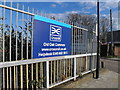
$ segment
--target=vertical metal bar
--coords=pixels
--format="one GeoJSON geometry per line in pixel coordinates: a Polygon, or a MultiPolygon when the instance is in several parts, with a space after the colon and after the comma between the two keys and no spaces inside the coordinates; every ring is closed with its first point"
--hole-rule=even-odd
{"type": "Polygon", "coordinates": [[[43,83],[44,79],[43,74],[43,62],[41,62],[41,73],[42,85],[42,89],[43,87],[43,83]]]}
{"type": "MultiPolygon", "coordinates": [[[[18,49],[18,37],[17,36],[18,32],[17,34],[18,30],[18,12],[16,12],[16,62],[18,58],[17,55],[18,57],[18,51],[17,53],[18,49]]],[[[15,67],[14,65],[15,75],[16,76],[14,80],[15,80],[14,83],[14,88],[18,88],[18,80],[17,75],[18,77],[18,71],[17,66],[15,67]],[[16,68],[16,69],[15,70],[15,68],[16,68]]],[[[16,7],[18,10],[19,5],[18,2],[16,7]]]]}
{"type": "MultiPolygon", "coordinates": [[[[24,27],[23,29],[24,25],[24,13],[22,13],[22,30],[21,43],[21,60],[23,60],[23,33],[24,29],[23,31],[24,27]]],[[[23,88],[23,67],[24,66],[20,65],[20,75],[21,73],[20,78],[20,88],[23,88]]],[[[23,4],[22,9],[24,12],[24,6],[23,4]]]]}
{"type": "MultiPolygon", "coordinates": [[[[4,14],[3,19],[3,62],[5,62],[5,33],[4,35],[5,29],[5,21],[6,13],[6,9],[4,8],[3,16],[4,14]]],[[[5,68],[3,68],[3,88],[5,88],[5,68]]],[[[4,0],[4,5],[6,5],[6,0],[4,0]]]]}
{"type": "Polygon", "coordinates": [[[8,71],[9,68],[7,66],[6,71],[6,76],[7,84],[7,88],[9,88],[9,82],[8,71]]]}
{"type": "MultiPolygon", "coordinates": [[[[71,29],[72,30],[71,32],[71,36],[72,38],[71,38],[71,50],[72,52],[71,53],[73,55],[73,26],[71,25],[72,28],[71,29]]],[[[72,23],[71,23],[72,24],[72,23]]]]}
{"type": "Polygon", "coordinates": [[[51,62],[51,86],[52,84],[52,60],[51,62]]]}
{"type": "Polygon", "coordinates": [[[67,77],[67,60],[66,58],[65,62],[66,74],[66,79],[67,77]]]}
{"type": "MultiPolygon", "coordinates": [[[[40,82],[38,83],[41,83],[41,63],[38,63],[38,79],[40,82]]],[[[39,86],[40,88],[42,87],[40,86],[39,86]]]]}
{"type": "MultiPolygon", "coordinates": [[[[31,64],[31,81],[33,81],[33,64],[31,64]]],[[[33,85],[32,83],[32,87],[33,89],[33,85]]]]}
{"type": "Polygon", "coordinates": [[[55,79],[56,75],[55,77],[56,73],[55,75],[56,72],[55,65],[56,67],[55,63],[56,64],[54,60],[54,83],[55,83],[55,79]]]}
{"type": "MultiPolygon", "coordinates": [[[[21,59],[23,59],[23,38],[24,26],[24,13],[22,13],[22,30],[21,43],[21,59]]],[[[22,5],[22,9],[24,12],[24,5],[22,5]]]]}
{"type": "MultiPolygon", "coordinates": [[[[32,16],[32,28],[31,35],[32,33],[31,38],[31,58],[33,58],[33,34],[34,24],[33,26],[34,22],[34,16],[32,16]]],[[[31,64],[31,79],[33,82],[33,64],[31,64]]],[[[32,13],[34,13],[34,7],[32,10],[32,13]]],[[[32,83],[32,87],[33,89],[33,85],[32,83]]]]}
{"type": "Polygon", "coordinates": [[[79,39],[79,35],[80,29],[78,29],[78,54],[80,54],[79,51],[80,53],[79,49],[80,51],[80,46],[79,42],[80,44],[79,39]]]}
{"type": "Polygon", "coordinates": [[[87,43],[88,45],[87,40],[88,42],[87,35],[87,30],[86,32],[86,53],[88,53],[88,52],[87,43]]]}
{"type": "Polygon", "coordinates": [[[46,88],[49,88],[49,61],[46,61],[46,88]]]}
{"type": "Polygon", "coordinates": [[[16,66],[14,66],[14,88],[16,88],[16,66]]]}
{"type": "Polygon", "coordinates": [[[74,58],[74,80],[76,80],[76,58],[74,58]]]}
{"type": "Polygon", "coordinates": [[[83,53],[84,53],[85,47],[85,34],[83,29],[82,32],[82,36],[84,48],[82,52],[83,53]]]}
{"type": "Polygon", "coordinates": [[[24,66],[20,65],[20,88],[23,88],[23,67],[24,66]]]}
{"type": "MultiPolygon", "coordinates": [[[[73,42],[74,38],[73,40],[73,23],[71,21],[72,27],[72,56],[74,51],[73,48],[74,48],[73,45],[74,45],[73,42]]],[[[71,60],[71,77],[72,75],[72,67],[73,63],[72,62],[72,57],[71,60]]]]}
{"type": "MultiPolygon", "coordinates": [[[[38,83],[38,63],[36,63],[36,80],[38,83]]],[[[37,88],[38,88],[37,84],[36,87],[37,88]]]]}
{"type": "Polygon", "coordinates": [[[78,54],[78,29],[76,27],[76,54],[78,54]]]}
{"type": "Polygon", "coordinates": [[[76,35],[75,26],[74,29],[74,56],[76,53],[75,54],[76,50],[75,51],[76,47],[76,43],[75,39],[76,35]]]}
{"type": "Polygon", "coordinates": [[[72,39],[73,43],[72,41],[73,45],[73,47],[72,51],[73,51],[72,55],[74,55],[74,27],[72,22],[72,35],[73,35],[72,39]]]}
{"type": "Polygon", "coordinates": [[[62,68],[61,65],[62,67],[61,63],[61,59],[60,62],[60,78],[59,76],[61,82],[62,80],[62,71],[61,73],[62,68]]]}
{"type": "Polygon", "coordinates": [[[88,52],[89,53],[90,53],[89,46],[90,48],[89,44],[90,46],[89,38],[87,38],[88,44],[87,48],[88,52]]]}
{"type": "Polygon", "coordinates": [[[87,53],[86,56],[86,71],[88,67],[87,66],[87,53]]]}
{"type": "Polygon", "coordinates": [[[79,40],[78,35],[79,31],[78,28],[76,28],[77,32],[77,47],[76,51],[77,49],[77,54],[79,54],[79,41],[78,43],[79,40]]]}
{"type": "Polygon", "coordinates": [[[68,78],[70,74],[70,59],[68,59],[68,65],[67,63],[68,67],[67,69],[68,71],[68,78]]]}
{"type": "Polygon", "coordinates": [[[26,64],[26,85],[28,89],[28,64],[26,64]]]}
{"type": "Polygon", "coordinates": [[[77,29],[75,27],[75,54],[77,54],[77,29]]]}
{"type": "Polygon", "coordinates": [[[57,83],[58,81],[58,59],[57,61],[57,83]]]}
{"type": "MultiPolygon", "coordinates": [[[[34,23],[34,16],[32,16],[32,28],[31,35],[32,33],[31,38],[31,58],[33,58],[33,35],[34,23]]],[[[33,7],[32,12],[34,15],[34,9],[33,7]]]]}
{"type": "MultiPolygon", "coordinates": [[[[28,37],[29,25],[29,14],[27,17],[28,21],[27,22],[27,28],[26,32],[27,38],[27,49],[26,47],[27,51],[26,49],[27,53],[26,56],[27,54],[27,60],[28,58],[28,37]]],[[[28,13],[29,11],[29,6],[28,8],[28,13]]]]}
{"type": "Polygon", "coordinates": [[[74,35],[73,40],[74,38],[73,42],[74,46],[74,51],[73,49],[74,54],[72,55],[75,55],[75,28],[73,26],[73,37],[74,35]]]}
{"type": "MultiPolygon", "coordinates": [[[[16,12],[16,62],[17,60],[18,52],[17,54],[18,46],[17,48],[18,45],[17,40],[18,40],[17,36],[18,28],[18,12],[16,12]]],[[[17,4],[17,10],[18,8],[18,2],[17,4]]]]}
{"type": "MultiPolygon", "coordinates": [[[[9,58],[11,62],[11,50],[12,46],[11,48],[12,44],[12,40],[11,42],[12,38],[11,35],[12,37],[12,10],[10,10],[10,48],[9,46],[10,52],[9,50],[10,54],[9,52],[10,57],[9,58]]],[[[11,66],[10,69],[10,88],[12,88],[12,75],[11,66]]],[[[12,2],[10,2],[10,7],[12,7],[12,2]]]]}
{"type": "Polygon", "coordinates": [[[72,78],[72,73],[73,67],[72,69],[73,63],[72,62],[73,58],[71,58],[71,76],[72,78]]]}
{"type": "Polygon", "coordinates": [[[71,59],[69,59],[69,78],[70,76],[70,68],[71,64],[70,66],[71,59]]]}
{"type": "Polygon", "coordinates": [[[79,55],[81,52],[80,51],[81,47],[79,46],[81,46],[80,41],[81,43],[80,39],[81,41],[80,34],[81,29],[77,29],[79,30],[78,33],[79,37],[78,35],[78,39],[79,45],[78,43],[79,47],[78,49],[79,51],[79,55]]]}
{"type": "Polygon", "coordinates": [[[91,53],[91,73],[92,71],[93,62],[92,64],[93,61],[93,54],[92,56],[93,50],[93,37],[94,33],[92,31],[92,41],[91,45],[92,43],[91,47],[92,45],[91,50],[92,48],[91,53]]]}
{"type": "MultiPolygon", "coordinates": [[[[27,28],[26,33],[27,37],[26,35],[27,39],[27,45],[26,52],[27,50],[26,56],[27,54],[27,61],[28,59],[28,36],[29,26],[29,22],[28,20],[27,23],[27,28]]],[[[26,64],[26,83],[28,89],[28,64],[26,64]]],[[[29,21],[29,16],[28,14],[27,18],[29,21]]],[[[28,13],[29,11],[29,6],[28,8],[28,13]]]]}
{"type": "Polygon", "coordinates": [[[64,76],[65,74],[65,69],[66,71],[65,66],[65,58],[63,64],[64,62],[64,67],[63,65],[64,69],[64,76]]]}

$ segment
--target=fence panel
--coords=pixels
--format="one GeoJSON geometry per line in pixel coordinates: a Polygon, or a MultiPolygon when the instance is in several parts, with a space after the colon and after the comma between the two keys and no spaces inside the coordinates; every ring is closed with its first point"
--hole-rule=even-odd
{"type": "MultiPolygon", "coordinates": [[[[94,32],[90,33],[89,30],[79,27],[75,26],[72,22],[70,23],[72,27],[71,40],[71,55],[67,56],[63,56],[50,58],[32,59],[33,51],[33,33],[34,13],[34,9],[32,9],[28,7],[27,11],[25,11],[25,7],[18,4],[15,6],[14,3],[7,3],[9,6],[6,5],[6,2],[5,2],[1,4],[0,5],[0,56],[0,88],[6,88],[4,89],[11,88],[47,88],[45,87],[50,88],[68,81],[72,79],[76,80],[75,79],[82,74],[82,75],[92,71],[95,70],[96,66],[96,37],[94,32]],[[13,8],[13,4],[14,6],[15,8],[13,8]],[[20,7],[22,7],[21,9],[20,11],[20,7]],[[30,10],[32,10],[32,14],[31,12],[30,10]]],[[[36,14],[39,14],[38,10],[36,14]]]]}

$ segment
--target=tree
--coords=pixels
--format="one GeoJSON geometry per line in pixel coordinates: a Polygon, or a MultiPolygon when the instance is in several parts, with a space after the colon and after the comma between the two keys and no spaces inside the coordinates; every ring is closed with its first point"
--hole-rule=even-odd
{"type": "Polygon", "coordinates": [[[101,17],[100,20],[100,34],[101,32],[100,37],[100,41],[103,43],[107,42],[107,33],[110,27],[109,23],[109,19],[104,17],[101,17]]]}
{"type": "Polygon", "coordinates": [[[93,15],[83,15],[75,13],[76,14],[68,14],[67,19],[68,22],[72,22],[75,24],[73,25],[79,26],[83,28],[85,28],[89,30],[90,32],[94,30],[95,30],[96,26],[96,17],[93,15]]]}
{"type": "MultiPolygon", "coordinates": [[[[92,34],[94,33],[92,32],[96,30],[96,20],[97,20],[95,16],[93,15],[83,15],[75,13],[76,14],[69,14],[67,17],[67,21],[69,22],[73,22],[74,24],[74,25],[82,27],[88,29],[88,30],[90,33],[89,38],[93,36],[92,34]]],[[[110,25],[109,27],[109,19],[104,17],[101,17],[100,20],[100,41],[104,43],[105,42],[107,42],[107,33],[109,29],[110,25]]]]}
{"type": "MultiPolygon", "coordinates": [[[[5,46],[5,50],[4,48],[5,52],[5,61],[9,61],[9,52],[10,54],[9,50],[10,42],[9,44],[10,38],[10,30],[11,28],[11,42],[12,40],[11,44],[11,48],[12,52],[11,53],[11,57],[13,61],[17,59],[15,57],[16,53],[15,55],[16,51],[16,26],[12,24],[11,27],[10,29],[10,26],[11,25],[5,24],[5,26],[2,24],[0,24],[0,32],[1,30],[0,36],[2,40],[3,34],[3,27],[4,29],[5,46]]],[[[31,39],[32,31],[32,24],[31,20],[27,20],[29,21],[24,22],[24,24],[25,22],[24,27],[18,26],[19,27],[17,31],[17,38],[18,48],[17,46],[18,52],[18,56],[17,56],[19,61],[20,59],[21,61],[21,38],[22,34],[21,30],[23,29],[23,34],[24,32],[23,38],[23,42],[24,56],[23,54],[24,57],[22,58],[26,59],[26,52],[27,54],[26,49],[27,48],[26,45],[27,47],[26,43],[27,39],[26,38],[27,34],[26,31],[30,32],[28,34],[28,44],[29,48],[28,46],[29,50],[28,48],[29,52],[28,50],[29,54],[29,58],[31,58],[31,45],[32,37],[31,39]]],[[[0,18],[1,23],[2,22],[4,18],[0,18]]],[[[1,50],[2,52],[3,48],[1,45],[1,50]]]]}

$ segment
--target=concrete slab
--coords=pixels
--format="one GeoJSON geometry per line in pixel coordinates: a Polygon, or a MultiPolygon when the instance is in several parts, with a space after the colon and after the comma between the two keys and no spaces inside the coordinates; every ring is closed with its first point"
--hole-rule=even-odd
{"type": "Polygon", "coordinates": [[[79,79],[75,81],[71,81],[65,84],[60,85],[54,88],[118,88],[118,73],[111,71],[110,71],[106,69],[102,69],[100,72],[100,78],[98,79],[94,79],[92,75],[93,74],[89,74],[80,79],[79,77],[79,79]]]}

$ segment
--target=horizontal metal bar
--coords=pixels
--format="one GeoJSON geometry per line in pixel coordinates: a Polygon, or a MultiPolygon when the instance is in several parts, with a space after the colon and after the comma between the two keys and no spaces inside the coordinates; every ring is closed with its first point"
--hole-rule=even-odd
{"type": "Polygon", "coordinates": [[[88,54],[83,54],[75,55],[63,56],[66,58],[74,58],[77,57],[75,58],[79,57],[90,56],[98,55],[96,54],[98,53],[91,53],[93,54],[90,53],[88,54]]]}
{"type": "Polygon", "coordinates": [[[89,31],[87,29],[76,26],[72,25],[70,26],[80,29],[87,31],[89,31]]]}
{"type": "MultiPolygon", "coordinates": [[[[61,82],[51,85],[49,88],[51,88],[61,84],[69,81],[75,78],[76,77],[72,77],[70,78],[65,80],[61,82]]],[[[75,76],[78,77],[80,75],[75,76]]]]}
{"type": "MultiPolygon", "coordinates": [[[[51,61],[63,59],[73,58],[77,57],[90,56],[92,55],[90,54],[82,54],[78,55],[74,55],[64,56],[54,57],[44,58],[34,59],[22,60],[7,62],[1,62],[0,64],[0,68],[8,67],[21,65],[30,64],[41,62],[51,61]]],[[[91,54],[94,55],[96,55],[96,53],[91,54]]]]}
{"type": "Polygon", "coordinates": [[[0,5],[0,7],[4,8],[15,11],[26,14],[34,16],[34,15],[35,14],[31,13],[21,10],[14,8],[3,5],[0,5]]]}
{"type": "MultiPolygon", "coordinates": [[[[87,74],[91,72],[91,70],[81,73],[83,75],[87,74]]],[[[97,69],[92,69],[92,71],[95,71],[97,69]]]]}
{"type": "MultiPolygon", "coordinates": [[[[87,29],[76,26],[72,25],[70,25],[76,28],[81,29],[87,31],[89,31],[87,29]]],[[[97,34],[95,33],[97,32],[93,31],[94,34],[97,34]]]]}

